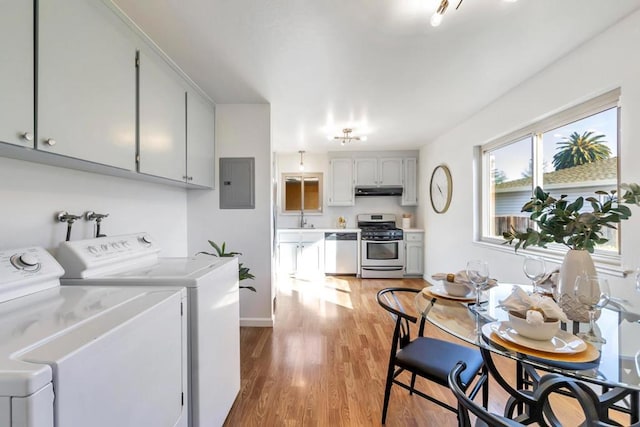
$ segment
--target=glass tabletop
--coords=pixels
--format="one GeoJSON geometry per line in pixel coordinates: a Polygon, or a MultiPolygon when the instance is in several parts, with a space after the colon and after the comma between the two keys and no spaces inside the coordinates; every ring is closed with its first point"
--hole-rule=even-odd
{"type": "MultiPolygon", "coordinates": [[[[431,323],[437,327],[468,343],[487,349],[494,353],[546,370],[604,385],[640,391],[640,323],[640,314],[629,312],[620,304],[611,303],[603,309],[596,326],[596,332],[606,338],[606,344],[594,344],[593,353],[597,355],[596,349],[600,354],[599,358],[588,363],[568,363],[552,360],[554,355],[537,352],[519,351],[503,347],[496,341],[488,340],[486,332],[491,326],[485,327],[485,335],[481,330],[486,324],[503,325],[495,322],[508,322],[508,313],[497,307],[499,301],[507,297],[515,286],[520,286],[527,291],[532,289],[528,285],[502,284],[482,293],[481,304],[487,308],[486,312],[477,313],[473,310],[474,303],[451,300],[423,292],[417,293],[415,301],[416,309],[431,323]]],[[[588,330],[588,324],[571,323],[563,326],[569,333],[588,330]]]]}

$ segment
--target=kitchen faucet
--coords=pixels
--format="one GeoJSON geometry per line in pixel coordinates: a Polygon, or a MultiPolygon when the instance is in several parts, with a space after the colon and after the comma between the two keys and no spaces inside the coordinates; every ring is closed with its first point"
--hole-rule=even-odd
{"type": "Polygon", "coordinates": [[[307,223],[306,219],[304,217],[304,211],[305,210],[301,209],[300,216],[300,228],[305,228],[305,227],[307,223]]]}

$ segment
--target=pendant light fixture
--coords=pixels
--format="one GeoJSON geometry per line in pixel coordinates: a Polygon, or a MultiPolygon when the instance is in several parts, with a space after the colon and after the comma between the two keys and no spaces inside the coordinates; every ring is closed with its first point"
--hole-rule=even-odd
{"type": "MultiPolygon", "coordinates": [[[[439,5],[435,13],[431,16],[430,22],[433,27],[436,27],[440,25],[442,21],[444,13],[445,13],[449,5],[449,0],[441,0],[439,5]]],[[[457,10],[460,6],[463,1],[464,0],[460,0],[455,8],[457,10]]],[[[503,1],[512,3],[518,0],[504,0],[503,1]]]]}
{"type": "Polygon", "coordinates": [[[300,159],[299,168],[300,171],[304,171],[304,167],[303,156],[305,152],[304,150],[299,150],[301,151],[298,151],[300,155],[300,159]]]}
{"type": "Polygon", "coordinates": [[[333,140],[337,140],[341,141],[341,144],[344,145],[349,142],[354,141],[366,141],[368,137],[364,136],[356,136],[352,135],[353,129],[351,128],[345,128],[342,130],[343,134],[342,136],[334,136],[333,140]]]}

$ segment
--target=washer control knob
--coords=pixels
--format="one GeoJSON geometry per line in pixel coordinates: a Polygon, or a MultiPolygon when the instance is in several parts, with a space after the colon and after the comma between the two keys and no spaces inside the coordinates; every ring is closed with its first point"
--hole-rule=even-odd
{"type": "Polygon", "coordinates": [[[19,258],[21,263],[22,263],[26,266],[32,267],[37,265],[39,264],[39,260],[37,256],[32,254],[27,253],[23,253],[19,258]]]}
{"type": "Polygon", "coordinates": [[[147,235],[143,235],[140,239],[141,242],[146,245],[150,245],[153,243],[153,239],[149,236],[147,235]]]}

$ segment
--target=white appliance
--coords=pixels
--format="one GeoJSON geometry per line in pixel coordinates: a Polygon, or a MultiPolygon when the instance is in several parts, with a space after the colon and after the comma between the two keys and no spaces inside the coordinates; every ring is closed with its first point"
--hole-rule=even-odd
{"type": "Polygon", "coordinates": [[[218,426],[222,425],[240,389],[239,298],[238,263],[237,258],[219,258],[203,255],[192,258],[158,258],[159,246],[147,233],[130,234],[77,241],[63,242],[58,249],[57,258],[66,270],[62,280],[63,285],[102,286],[184,286],[187,290],[189,341],[188,346],[190,403],[189,408],[189,426],[218,426]]]}
{"type": "Polygon", "coordinates": [[[186,319],[180,312],[187,298],[184,289],[166,288],[60,287],[59,277],[63,274],[62,268],[47,251],[40,247],[0,251],[0,380],[0,425],[14,427],[100,427],[153,425],[158,426],[187,426],[187,411],[184,405],[186,376],[186,319]]]}
{"type": "Polygon", "coordinates": [[[358,274],[358,237],[357,232],[327,232],[325,235],[325,274],[358,274]]]}

